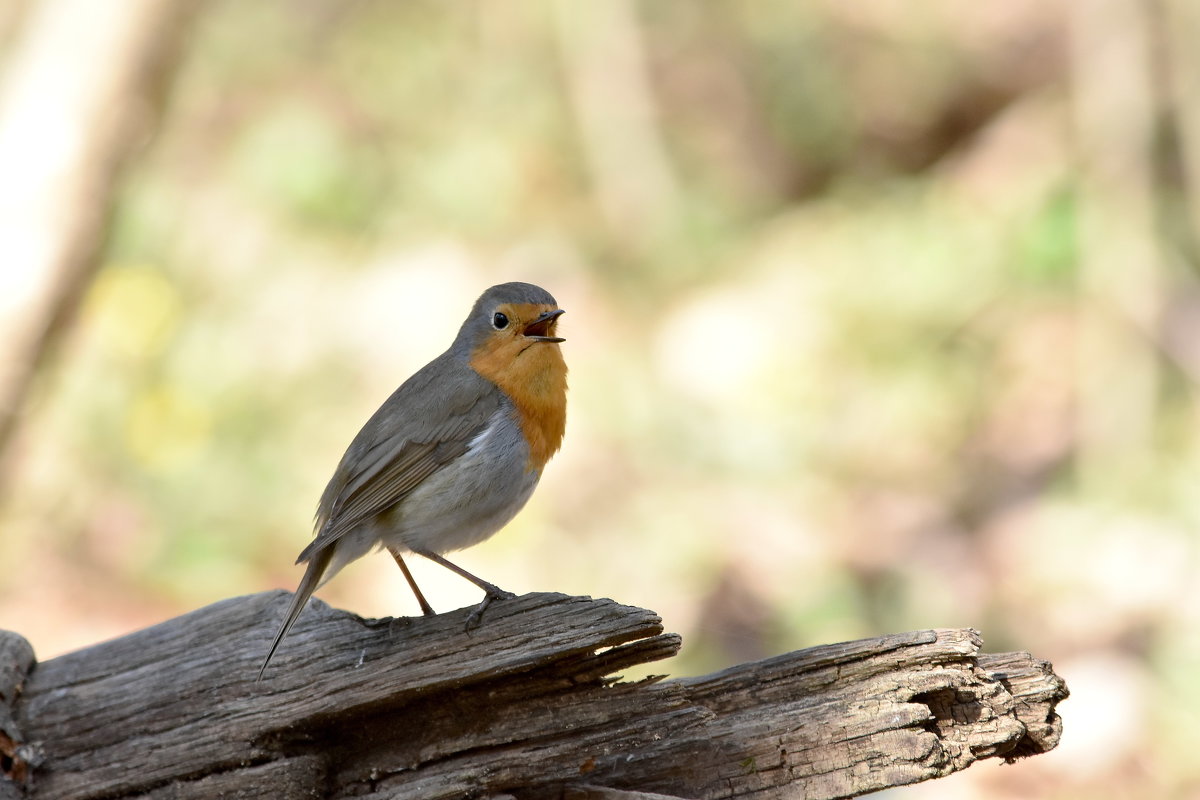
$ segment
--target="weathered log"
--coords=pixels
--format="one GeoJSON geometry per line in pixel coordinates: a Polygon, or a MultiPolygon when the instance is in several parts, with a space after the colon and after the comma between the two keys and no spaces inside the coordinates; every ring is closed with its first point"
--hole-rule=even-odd
{"type": "Polygon", "coordinates": [[[26,676],[34,663],[34,653],[28,642],[18,635],[0,631],[0,772],[10,780],[0,779],[0,800],[17,800],[22,796],[18,788],[28,782],[30,769],[38,763],[36,749],[25,743],[26,739],[16,719],[16,701],[26,676]]]}
{"type": "Polygon", "coordinates": [[[285,592],[272,592],[224,601],[145,630],[29,667],[18,644],[0,648],[0,746],[5,771],[29,798],[342,798],[590,798],[845,797],[946,775],[989,756],[1011,759],[1053,749],[1062,730],[1055,706],[1068,692],[1049,664],[1022,653],[979,655],[980,637],[974,630],[928,630],[806,649],[702,677],[623,683],[609,676],[627,667],[674,655],[681,643],[652,612],[607,601],[538,593],[494,604],[482,626],[465,633],[466,609],[433,617],[366,620],[313,601],[259,684],[256,670],[286,601],[285,592]]]}

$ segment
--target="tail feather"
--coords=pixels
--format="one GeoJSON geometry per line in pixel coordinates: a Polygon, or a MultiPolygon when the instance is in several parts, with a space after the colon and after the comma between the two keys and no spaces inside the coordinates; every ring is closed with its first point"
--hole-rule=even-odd
{"type": "Polygon", "coordinates": [[[334,548],[329,547],[315,553],[309,562],[304,575],[294,594],[287,613],[260,668],[256,682],[261,681],[266,669],[280,644],[294,624],[314,591],[320,583],[333,555],[334,548]]]}

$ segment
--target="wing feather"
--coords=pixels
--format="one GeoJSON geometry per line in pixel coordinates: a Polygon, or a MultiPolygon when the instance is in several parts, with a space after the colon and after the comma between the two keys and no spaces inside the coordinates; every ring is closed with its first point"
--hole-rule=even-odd
{"type": "Polygon", "coordinates": [[[317,552],[331,545],[354,528],[400,502],[427,478],[465,453],[473,439],[486,428],[499,405],[493,392],[480,391],[465,405],[461,403],[456,408],[430,407],[423,419],[394,421],[378,414],[370,420],[350,447],[322,496],[316,519],[317,536],[301,553],[296,563],[307,561],[317,552]]]}

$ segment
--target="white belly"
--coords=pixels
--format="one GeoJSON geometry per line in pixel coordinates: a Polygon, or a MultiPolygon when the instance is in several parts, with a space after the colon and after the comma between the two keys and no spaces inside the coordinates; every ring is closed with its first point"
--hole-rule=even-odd
{"type": "Polygon", "coordinates": [[[336,543],[334,556],[323,580],[328,580],[343,566],[379,545],[406,550],[426,550],[441,554],[474,545],[493,535],[516,515],[529,499],[540,478],[540,471],[528,470],[529,450],[523,435],[511,416],[511,408],[506,403],[493,415],[488,425],[473,441],[464,455],[424,480],[395,509],[349,532],[336,543]]]}
{"type": "Polygon", "coordinates": [[[518,426],[511,418],[509,409],[502,407],[461,458],[426,479],[403,501],[398,514],[391,521],[396,524],[391,530],[378,532],[386,545],[443,553],[471,546],[491,536],[511,520],[527,502],[540,478],[540,472],[528,470],[528,447],[518,426]]]}

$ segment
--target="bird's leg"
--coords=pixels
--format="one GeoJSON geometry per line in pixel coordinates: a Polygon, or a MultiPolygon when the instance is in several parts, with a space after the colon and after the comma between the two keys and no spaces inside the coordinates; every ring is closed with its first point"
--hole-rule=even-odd
{"type": "Polygon", "coordinates": [[[516,595],[501,589],[497,586],[478,577],[449,561],[440,555],[431,551],[413,549],[416,553],[452,571],[470,581],[485,591],[485,598],[471,613],[467,618],[466,627],[468,631],[479,624],[486,609],[497,599],[513,599],[516,595]]]}
{"type": "Polygon", "coordinates": [[[505,592],[501,595],[485,594],[484,598],[468,616],[465,623],[465,630],[468,632],[477,627],[481,623],[484,613],[494,600],[516,597],[513,593],[505,592]]]}
{"type": "Polygon", "coordinates": [[[432,616],[436,613],[432,608],[423,595],[412,575],[397,549],[388,546],[388,551],[393,557],[403,574],[420,605],[422,611],[425,616],[432,616]]]}

